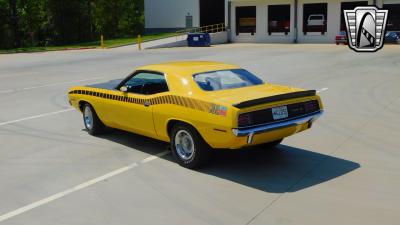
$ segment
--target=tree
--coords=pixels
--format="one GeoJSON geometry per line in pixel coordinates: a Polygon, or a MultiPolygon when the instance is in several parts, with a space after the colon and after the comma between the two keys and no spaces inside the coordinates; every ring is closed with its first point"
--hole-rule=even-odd
{"type": "Polygon", "coordinates": [[[19,27],[19,18],[17,8],[17,0],[9,0],[9,2],[11,13],[11,22],[13,27],[14,35],[14,47],[17,48],[21,46],[20,32],[19,27]]]}
{"type": "Polygon", "coordinates": [[[11,16],[10,12],[9,3],[7,0],[0,0],[0,48],[8,48],[13,47],[14,43],[13,32],[11,24],[11,16]]]}
{"type": "Polygon", "coordinates": [[[39,0],[0,0],[0,48],[6,48],[30,46],[41,46],[49,44],[54,45],[62,45],[89,41],[98,40],[100,34],[104,34],[108,38],[117,38],[121,37],[134,36],[144,31],[144,4],[143,0],[39,0]]]}

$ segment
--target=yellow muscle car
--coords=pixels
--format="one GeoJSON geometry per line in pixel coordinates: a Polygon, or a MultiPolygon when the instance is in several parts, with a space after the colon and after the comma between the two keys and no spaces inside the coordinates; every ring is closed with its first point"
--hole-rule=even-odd
{"type": "Polygon", "coordinates": [[[141,67],[124,79],[95,85],[73,87],[69,91],[69,100],[71,105],[83,113],[84,124],[88,132],[93,135],[101,134],[106,126],[135,133],[171,143],[171,150],[178,163],[183,166],[189,168],[197,167],[206,161],[212,149],[238,149],[243,147],[263,144],[270,147],[278,144],[286,137],[310,128],[312,124],[323,112],[323,105],[315,90],[304,90],[296,88],[266,83],[251,73],[235,65],[213,62],[171,62],[141,67]]]}

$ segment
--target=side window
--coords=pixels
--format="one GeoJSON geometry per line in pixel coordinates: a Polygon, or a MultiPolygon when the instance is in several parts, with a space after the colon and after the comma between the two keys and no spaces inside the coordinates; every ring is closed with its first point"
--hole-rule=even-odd
{"type": "Polygon", "coordinates": [[[130,79],[123,85],[126,86],[129,93],[134,93],[139,94],[150,95],[165,92],[169,91],[168,90],[168,88],[166,80],[164,76],[165,75],[155,73],[147,72],[139,72],[130,79]]]}

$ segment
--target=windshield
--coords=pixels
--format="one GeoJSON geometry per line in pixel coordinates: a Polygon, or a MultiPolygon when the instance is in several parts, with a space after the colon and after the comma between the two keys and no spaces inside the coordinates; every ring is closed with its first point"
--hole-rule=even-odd
{"type": "Polygon", "coordinates": [[[230,89],[250,86],[259,85],[264,83],[263,81],[251,73],[243,69],[234,69],[232,70],[226,70],[216,71],[198,74],[194,76],[194,79],[200,87],[202,89],[206,91],[212,91],[230,89]]]}

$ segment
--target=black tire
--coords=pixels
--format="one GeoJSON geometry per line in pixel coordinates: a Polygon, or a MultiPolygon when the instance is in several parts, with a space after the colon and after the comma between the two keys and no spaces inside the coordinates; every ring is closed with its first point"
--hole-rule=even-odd
{"type": "Polygon", "coordinates": [[[283,140],[284,139],[280,139],[272,142],[262,144],[257,146],[258,149],[269,150],[273,150],[277,149],[275,147],[280,144],[283,140]]]}
{"type": "Polygon", "coordinates": [[[93,107],[88,103],[87,103],[83,106],[82,110],[83,118],[84,125],[87,131],[90,135],[98,135],[103,133],[105,129],[105,126],[99,118],[93,107]],[[85,115],[86,110],[88,110],[91,112],[92,118],[92,122],[90,126],[87,121],[85,115]]]}
{"type": "Polygon", "coordinates": [[[198,168],[204,165],[207,161],[210,155],[211,147],[208,145],[197,131],[196,129],[191,126],[184,123],[178,123],[171,129],[170,136],[171,142],[170,140],[171,150],[173,155],[179,165],[186,168],[193,169],[198,168]],[[182,133],[185,135],[189,134],[193,143],[193,149],[192,153],[189,158],[186,159],[182,157],[177,148],[176,141],[176,136],[182,133]]]}

